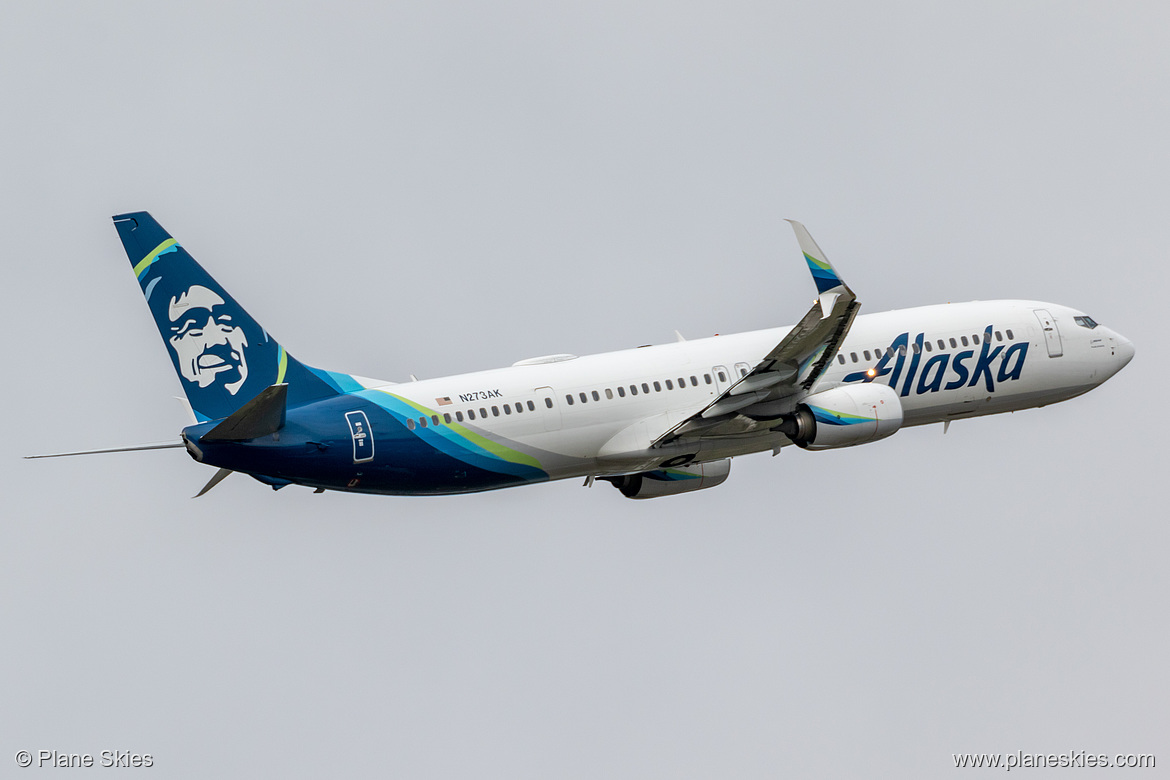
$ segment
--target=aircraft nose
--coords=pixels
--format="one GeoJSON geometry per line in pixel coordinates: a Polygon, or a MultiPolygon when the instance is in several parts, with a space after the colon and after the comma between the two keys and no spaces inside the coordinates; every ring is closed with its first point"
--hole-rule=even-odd
{"type": "Polygon", "coordinates": [[[1118,334],[1116,338],[1115,357],[1119,363],[1118,369],[1125,367],[1132,359],[1135,353],[1135,348],[1130,340],[1118,334]]]}

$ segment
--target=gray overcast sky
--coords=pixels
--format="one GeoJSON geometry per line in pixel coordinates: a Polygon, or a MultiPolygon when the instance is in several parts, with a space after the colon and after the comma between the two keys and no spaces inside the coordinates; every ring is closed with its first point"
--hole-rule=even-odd
{"type": "Polygon", "coordinates": [[[0,27],[0,142],[5,354],[0,600],[0,767],[18,750],[150,752],[154,777],[703,778],[946,776],[956,751],[1156,753],[1161,777],[1170,765],[1169,585],[1160,392],[1166,386],[1169,12],[1152,3],[336,3],[42,3],[9,4],[0,27]],[[183,425],[178,386],[108,216],[147,208],[299,359],[328,368],[394,380],[487,368],[550,352],[586,353],[793,322],[816,294],[783,216],[803,220],[870,311],[952,300],[1029,297],[1077,306],[1136,341],[1137,358],[1122,374],[1085,397],[1047,409],[910,431],[858,450],[739,458],[725,486],[686,497],[631,503],[610,488],[561,483],[468,497],[405,499],[278,491],[236,476],[199,501],[189,499],[212,473],[178,451],[28,462],[20,454],[168,439],[183,425]]]}

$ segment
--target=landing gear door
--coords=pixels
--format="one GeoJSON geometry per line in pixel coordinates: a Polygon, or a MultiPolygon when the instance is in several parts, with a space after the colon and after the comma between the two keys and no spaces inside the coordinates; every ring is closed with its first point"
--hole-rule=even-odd
{"type": "Polygon", "coordinates": [[[1061,337],[1055,322],[1049,311],[1042,309],[1037,309],[1033,311],[1040,323],[1044,336],[1048,352],[1049,358],[1061,357],[1063,353],[1061,337]]]}

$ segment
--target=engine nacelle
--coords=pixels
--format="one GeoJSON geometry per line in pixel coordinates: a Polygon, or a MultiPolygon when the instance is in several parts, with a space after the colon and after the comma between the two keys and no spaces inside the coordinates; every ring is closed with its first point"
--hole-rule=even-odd
{"type": "Polygon", "coordinates": [[[636,474],[604,478],[614,484],[626,497],[636,499],[645,499],[690,492],[720,485],[727,479],[730,471],[730,458],[696,464],[664,468],[636,474]]]}
{"type": "Polygon", "coordinates": [[[787,435],[796,445],[809,450],[820,450],[853,446],[873,442],[892,435],[901,427],[903,420],[902,405],[896,392],[888,386],[879,384],[862,384],[835,388],[806,397],[793,415],[787,417],[776,430],[787,435]]]}

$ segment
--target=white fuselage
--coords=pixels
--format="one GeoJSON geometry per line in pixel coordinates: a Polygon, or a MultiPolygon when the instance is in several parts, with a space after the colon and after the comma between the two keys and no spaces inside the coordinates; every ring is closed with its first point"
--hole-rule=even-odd
{"type": "MultiPolygon", "coordinates": [[[[777,328],[557,360],[394,385],[368,381],[366,393],[388,392],[441,415],[457,416],[460,424],[488,438],[520,450],[538,453],[551,478],[630,472],[653,467],[673,451],[645,452],[650,441],[702,408],[759,362],[791,329],[777,328]]],[[[1082,313],[1061,305],[1030,301],[1005,300],[929,306],[858,316],[836,357],[813,390],[824,390],[852,382],[871,381],[889,385],[900,394],[906,425],[919,425],[1047,405],[1085,393],[1118,372],[1134,354],[1130,342],[1105,326],[1086,327],[1073,321],[1082,313]],[[876,377],[858,378],[868,369],[876,369],[876,377]]],[[[774,449],[791,443],[783,434],[762,430],[689,447],[697,462],[774,449]]]]}

